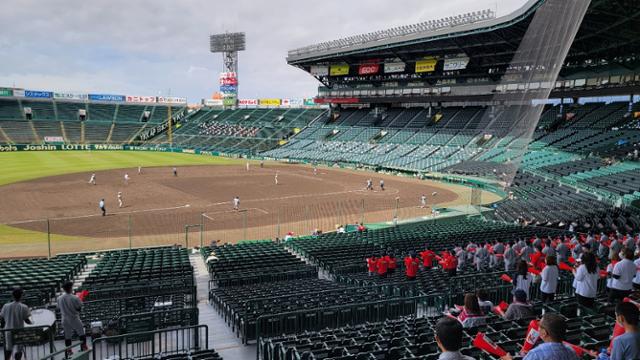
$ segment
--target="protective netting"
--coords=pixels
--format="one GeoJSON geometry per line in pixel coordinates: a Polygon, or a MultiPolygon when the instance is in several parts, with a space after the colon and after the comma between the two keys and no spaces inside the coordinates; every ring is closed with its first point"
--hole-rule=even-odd
{"type": "Polygon", "coordinates": [[[590,0],[546,0],[535,13],[526,33],[499,84],[498,88],[506,91],[494,94],[492,103],[497,105],[491,106],[484,114],[476,129],[485,135],[478,145],[477,153],[472,160],[463,164],[471,170],[474,166],[485,169],[479,172],[486,176],[494,177],[506,185],[510,185],[518,169],[527,150],[543,110],[541,102],[549,98],[563,64],[589,6],[590,0]]]}

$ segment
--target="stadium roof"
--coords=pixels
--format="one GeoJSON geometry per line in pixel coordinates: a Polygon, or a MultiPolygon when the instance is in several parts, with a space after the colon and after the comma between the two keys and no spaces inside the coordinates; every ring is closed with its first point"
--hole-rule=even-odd
{"type": "MultiPolygon", "coordinates": [[[[410,63],[428,56],[443,58],[464,55],[470,59],[464,70],[453,73],[443,73],[442,68],[424,76],[436,79],[459,77],[498,76],[502,75],[512,59],[536,11],[547,0],[530,0],[515,12],[499,18],[479,17],[475,21],[450,23],[454,26],[428,28],[420,24],[407,26],[404,30],[377,32],[372,34],[389,34],[394,35],[377,39],[369,34],[349,38],[351,42],[345,40],[313,46],[291,51],[287,59],[288,63],[311,73],[311,66],[342,64],[350,65],[349,73],[340,77],[312,74],[326,85],[355,80],[343,78],[350,76],[358,76],[358,65],[376,63],[381,64],[394,61],[410,63]]],[[[564,71],[583,71],[592,65],[613,64],[636,67],[638,60],[636,55],[640,53],[640,2],[619,0],[592,0],[577,36],[568,55],[564,71]],[[630,60],[636,65],[625,64],[630,60]]],[[[404,74],[413,74],[414,70],[407,66],[404,74]]]]}

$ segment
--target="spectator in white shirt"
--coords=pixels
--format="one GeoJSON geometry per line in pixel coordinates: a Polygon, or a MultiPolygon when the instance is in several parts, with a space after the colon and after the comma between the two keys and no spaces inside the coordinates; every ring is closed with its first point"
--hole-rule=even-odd
{"type": "Polygon", "coordinates": [[[633,260],[634,255],[632,249],[623,249],[624,258],[614,266],[612,273],[611,287],[608,300],[611,304],[621,300],[629,295],[633,288],[633,280],[636,275],[636,266],[633,260]]]}
{"type": "Polygon", "coordinates": [[[555,297],[556,292],[558,283],[559,271],[557,265],[555,256],[547,256],[545,260],[546,265],[541,274],[540,295],[543,302],[553,301],[555,297]]]}
{"type": "Polygon", "coordinates": [[[633,281],[633,286],[635,290],[640,290],[640,257],[634,261],[634,263],[636,267],[636,274],[633,281]]]}
{"type": "Polygon", "coordinates": [[[526,261],[520,260],[517,265],[516,275],[513,281],[514,288],[513,290],[514,292],[519,289],[523,290],[529,299],[530,286],[533,281],[533,275],[528,273],[528,266],[526,261]]]}
{"type": "Polygon", "coordinates": [[[573,270],[574,276],[574,286],[578,303],[586,307],[592,308],[594,306],[597,293],[597,284],[599,276],[599,273],[595,255],[591,252],[587,252],[582,255],[582,264],[578,268],[573,270]]]}

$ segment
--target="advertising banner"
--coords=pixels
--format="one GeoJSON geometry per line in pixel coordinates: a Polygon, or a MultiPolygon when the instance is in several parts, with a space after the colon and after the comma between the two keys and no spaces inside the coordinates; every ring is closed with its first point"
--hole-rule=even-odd
{"type": "Polygon", "coordinates": [[[125,100],[125,96],[123,95],[119,95],[99,94],[89,94],[88,96],[89,100],[96,101],[117,102],[124,102],[125,100]]]}
{"type": "Polygon", "coordinates": [[[459,57],[452,58],[448,58],[444,60],[444,71],[448,71],[461,70],[466,69],[467,66],[469,62],[469,57],[463,56],[457,56],[459,57]]]}
{"type": "Polygon", "coordinates": [[[225,93],[237,93],[237,85],[221,85],[220,88],[220,92],[225,93]]]}
{"type": "Polygon", "coordinates": [[[429,59],[420,60],[416,61],[415,70],[416,73],[422,73],[431,72],[435,71],[435,68],[438,61],[438,59],[434,58],[427,58],[429,59]]]}
{"type": "Polygon", "coordinates": [[[303,102],[304,106],[312,106],[316,105],[315,99],[313,98],[307,98],[306,100],[305,98],[303,102]]]}
{"type": "Polygon", "coordinates": [[[380,69],[380,65],[378,64],[363,64],[359,66],[358,70],[358,74],[366,76],[367,75],[373,75],[378,73],[380,69]]]}
{"type": "Polygon", "coordinates": [[[302,106],[303,104],[303,99],[290,99],[290,106],[302,106]]]}
{"type": "Polygon", "coordinates": [[[280,99],[260,99],[259,101],[259,105],[262,106],[280,106],[281,102],[280,99]]]}
{"type": "Polygon", "coordinates": [[[237,100],[238,99],[234,97],[230,97],[228,98],[224,98],[223,101],[223,105],[226,106],[236,106],[237,100]]]}
{"type": "Polygon", "coordinates": [[[338,64],[336,65],[331,65],[330,70],[330,76],[341,76],[348,75],[349,73],[350,68],[348,64],[338,64]]]}
{"type": "MultiPolygon", "coordinates": [[[[146,128],[138,137],[139,140],[145,141],[161,133],[165,132],[168,128],[167,122],[162,122],[162,123],[151,128],[146,128]]],[[[177,124],[186,116],[186,112],[181,112],[172,116],[171,121],[172,124],[177,124]]],[[[175,127],[178,128],[178,126],[175,127]]]]}
{"type": "Polygon", "coordinates": [[[25,95],[25,90],[23,89],[13,89],[13,96],[18,97],[24,97],[25,95]]]}
{"type": "Polygon", "coordinates": [[[87,100],[88,96],[87,94],[62,93],[56,92],[52,95],[54,99],[73,100],[87,100]]]}
{"type": "Polygon", "coordinates": [[[404,72],[406,68],[406,64],[403,62],[394,62],[392,63],[385,63],[384,66],[384,72],[388,74],[391,73],[399,73],[404,72]]]}
{"type": "Polygon", "coordinates": [[[290,106],[291,104],[291,103],[290,99],[282,99],[281,102],[281,106],[290,106]]]}
{"type": "Polygon", "coordinates": [[[224,104],[222,99],[205,99],[203,103],[206,106],[223,106],[224,104]]]}
{"type": "Polygon", "coordinates": [[[257,106],[259,103],[257,99],[240,99],[239,101],[239,105],[242,106],[257,106]]]}
{"type": "Polygon", "coordinates": [[[7,96],[13,96],[13,89],[5,88],[0,88],[0,96],[6,97],[7,96]]]}
{"type": "Polygon", "coordinates": [[[329,68],[328,66],[314,65],[315,66],[311,66],[310,71],[311,75],[316,76],[322,77],[323,76],[328,76],[329,74],[329,68]]]}
{"type": "Polygon", "coordinates": [[[126,102],[137,103],[155,103],[156,101],[156,97],[154,96],[135,96],[127,95],[126,98],[126,102]]]}
{"type": "Polygon", "coordinates": [[[53,93],[48,91],[25,90],[24,92],[24,96],[30,98],[51,98],[53,97],[53,93]]]}
{"type": "Polygon", "coordinates": [[[359,99],[357,98],[316,98],[315,101],[316,104],[346,104],[359,103],[359,99]]]}
{"type": "Polygon", "coordinates": [[[233,72],[223,72],[225,73],[220,73],[219,78],[219,83],[221,86],[226,85],[236,85],[238,84],[237,73],[233,72]]]}
{"type": "Polygon", "coordinates": [[[44,139],[45,142],[50,143],[64,143],[64,141],[63,137],[59,136],[45,136],[44,139]]]}
{"type": "Polygon", "coordinates": [[[157,97],[157,103],[170,104],[185,104],[187,103],[187,99],[182,97],[157,97]]]}

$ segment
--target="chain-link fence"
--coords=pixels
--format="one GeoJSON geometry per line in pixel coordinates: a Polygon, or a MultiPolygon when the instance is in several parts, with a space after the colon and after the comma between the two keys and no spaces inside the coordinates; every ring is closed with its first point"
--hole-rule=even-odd
{"type": "Polygon", "coordinates": [[[443,215],[440,206],[449,206],[463,211],[474,212],[482,201],[482,192],[464,188],[458,192],[459,197],[454,204],[441,204],[432,209],[431,204],[437,202],[437,193],[425,194],[425,199],[394,198],[370,196],[342,201],[315,199],[309,204],[296,201],[289,204],[281,202],[272,204],[248,202],[235,211],[230,204],[218,204],[202,209],[193,209],[187,206],[161,210],[153,210],[111,214],[93,214],[70,218],[55,218],[0,225],[0,258],[34,256],[49,256],[61,253],[76,252],[89,252],[109,249],[179,244],[188,247],[207,245],[212,241],[231,243],[246,240],[281,239],[290,234],[297,236],[311,235],[315,231],[328,232],[360,223],[371,226],[383,223],[390,225],[412,220],[421,220],[443,215]]]}

